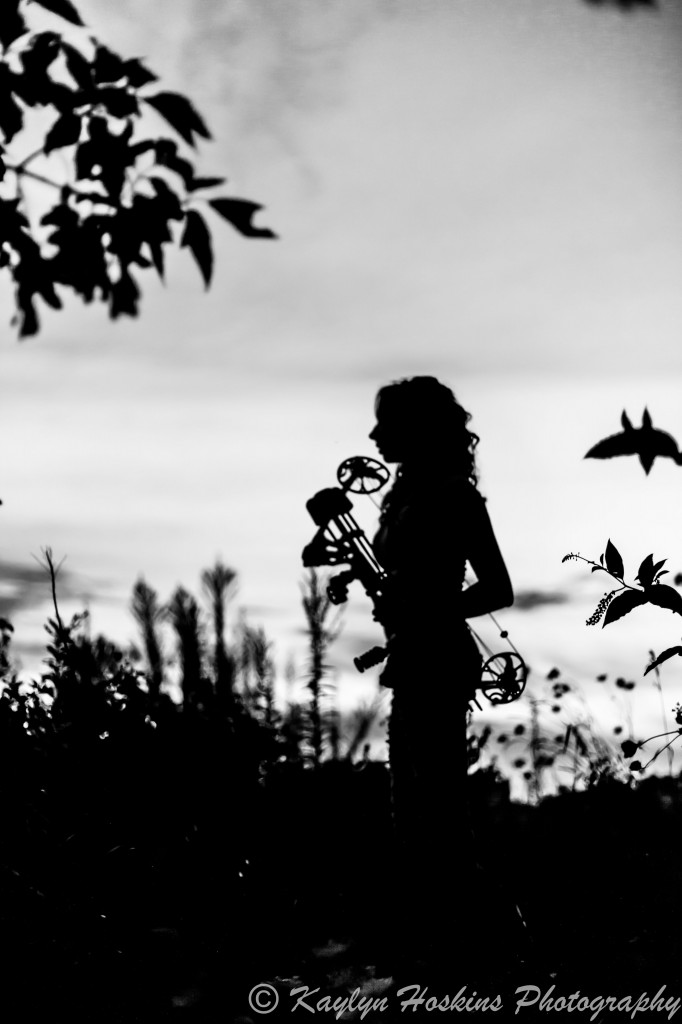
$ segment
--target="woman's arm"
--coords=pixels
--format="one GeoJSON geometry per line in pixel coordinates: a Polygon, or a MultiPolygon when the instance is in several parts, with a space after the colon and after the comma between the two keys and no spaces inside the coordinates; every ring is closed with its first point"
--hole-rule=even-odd
{"type": "Polygon", "coordinates": [[[462,593],[461,606],[463,616],[467,618],[479,616],[513,604],[514,596],[510,577],[496,538],[485,503],[479,496],[472,503],[472,510],[467,523],[467,558],[477,577],[477,582],[473,584],[462,593]]]}

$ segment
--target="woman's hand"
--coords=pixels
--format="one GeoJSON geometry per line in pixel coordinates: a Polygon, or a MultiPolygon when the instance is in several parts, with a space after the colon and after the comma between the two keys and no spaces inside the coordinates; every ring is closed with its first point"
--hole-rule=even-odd
{"type": "Polygon", "coordinates": [[[320,530],[309,544],[302,551],[303,566],[307,567],[329,565],[351,564],[352,559],[352,549],[350,543],[345,540],[331,540],[325,536],[324,532],[320,530]]]}

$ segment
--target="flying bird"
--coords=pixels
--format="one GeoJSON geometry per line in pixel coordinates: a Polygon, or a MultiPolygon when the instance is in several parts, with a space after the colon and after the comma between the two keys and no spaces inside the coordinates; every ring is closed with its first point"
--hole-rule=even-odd
{"type": "Polygon", "coordinates": [[[656,457],[668,457],[673,459],[678,465],[682,465],[682,455],[674,438],[668,433],[653,427],[651,417],[645,407],[640,428],[634,428],[624,409],[621,419],[623,428],[622,432],[608,437],[595,444],[583,458],[609,458],[625,455],[637,455],[644,471],[648,475],[656,457]]]}

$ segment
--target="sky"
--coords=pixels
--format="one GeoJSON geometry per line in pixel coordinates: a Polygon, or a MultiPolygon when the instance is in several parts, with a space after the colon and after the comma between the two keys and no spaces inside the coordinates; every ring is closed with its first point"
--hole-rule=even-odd
{"type": "MultiPolygon", "coordinates": [[[[481,485],[519,600],[498,617],[531,666],[537,687],[555,664],[582,685],[592,713],[607,726],[624,714],[594,676],[640,678],[649,651],[679,643],[682,629],[668,611],[643,609],[604,630],[584,625],[605,587],[582,563],[560,561],[569,550],[597,559],[610,537],[623,553],[630,578],[650,550],[681,572],[682,547],[676,525],[682,470],[659,461],[646,478],[636,460],[583,461],[594,441],[617,431],[624,407],[636,424],[647,405],[655,424],[681,438],[682,166],[682,8],[672,0],[631,13],[574,0],[347,0],[318,4],[302,0],[146,0],[79,0],[91,33],[126,55],[144,57],[165,88],[190,94],[215,136],[198,151],[202,173],[227,173],[229,194],[262,202],[258,223],[276,230],[279,241],[244,240],[216,217],[212,222],[217,271],[208,293],[186,251],[170,258],[166,286],[140,274],[143,296],[140,319],[110,323],[102,310],[69,300],[61,312],[43,309],[41,335],[18,343],[13,332],[9,288],[0,284],[0,414],[2,424],[0,609],[16,626],[15,651],[27,671],[39,671],[49,590],[34,557],[47,545],[62,559],[61,598],[66,612],[88,606],[92,628],[124,643],[137,638],[128,607],[131,586],[141,574],[166,599],[179,582],[197,592],[200,572],[219,556],[241,574],[235,606],[272,638],[278,663],[304,663],[300,551],[312,534],[304,503],[317,489],[335,484],[336,466],[350,454],[376,454],[369,440],[374,394],[388,380],[417,373],[432,373],[453,387],[478,432],[481,485]]],[[[332,659],[344,706],[372,697],[377,680],[355,674],[351,656],[381,640],[362,593],[354,591],[332,659]]],[[[632,693],[638,733],[660,732],[658,701],[647,679],[632,693]]],[[[672,662],[663,675],[668,708],[682,697],[681,674],[672,662]]],[[[515,706],[482,712],[480,720],[520,721],[525,712],[515,706]]],[[[358,518],[371,530],[377,512],[367,499],[358,499],[358,518]]],[[[496,629],[482,620],[476,626],[491,643],[496,629]]]]}

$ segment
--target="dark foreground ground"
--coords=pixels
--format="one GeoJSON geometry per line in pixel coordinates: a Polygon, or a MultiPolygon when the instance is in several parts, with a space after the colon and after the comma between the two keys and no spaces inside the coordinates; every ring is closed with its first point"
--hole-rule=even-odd
{"type": "MultiPolygon", "coordinates": [[[[392,847],[387,770],[380,763],[329,762],[316,771],[286,764],[263,781],[239,759],[227,770],[211,760],[213,747],[204,734],[188,741],[149,751],[130,736],[124,744],[75,749],[20,773],[5,758],[0,890],[2,925],[2,1024],[34,1019],[102,1024],[308,1020],[360,1019],[367,1000],[386,1000],[364,1010],[366,1020],[441,1019],[433,1004],[401,1009],[402,1002],[426,988],[425,997],[499,1000],[502,1011],[471,1002],[450,1010],[461,1019],[607,1021],[632,1020],[631,1009],[539,1006],[539,996],[589,998],[654,996],[664,985],[663,1001],[682,995],[682,789],[679,778],[648,779],[635,788],[607,781],[584,793],[565,793],[532,807],[508,802],[506,786],[483,772],[470,788],[482,871],[465,883],[470,909],[462,921],[442,921],[445,951],[437,964],[396,958],[395,925],[402,897],[391,880],[392,847]],[[356,990],[355,1003],[326,1010],[320,999],[342,1000],[356,990]],[[523,985],[535,1003],[514,1012],[523,985]],[[257,1013],[276,999],[280,1005],[270,1013],[257,1013]]],[[[640,1007],[636,1021],[669,1019],[669,1013],[640,1007]]]]}

